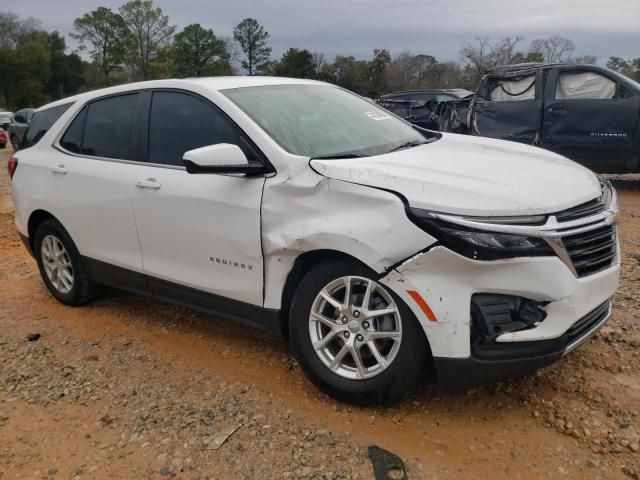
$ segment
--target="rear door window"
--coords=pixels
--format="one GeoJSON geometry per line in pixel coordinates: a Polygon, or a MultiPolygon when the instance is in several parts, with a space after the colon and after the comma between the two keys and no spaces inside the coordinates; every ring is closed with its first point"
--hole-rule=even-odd
{"type": "Polygon", "coordinates": [[[521,78],[513,79],[500,79],[496,81],[495,86],[491,89],[490,96],[490,101],[510,101],[533,100],[535,99],[535,83],[536,79],[535,74],[521,78]]]}
{"type": "MultiPolygon", "coordinates": [[[[82,136],[81,149],[82,154],[100,157],[129,160],[133,160],[133,143],[132,134],[135,118],[138,94],[134,93],[101,99],[90,103],[87,108],[82,136]]],[[[78,135],[77,131],[78,127],[72,124],[75,129],[74,134],[77,142],[78,135]]],[[[71,144],[71,132],[69,138],[71,144]]]]}
{"type": "Polygon", "coordinates": [[[30,123],[22,143],[22,148],[27,148],[33,146],[46,134],[49,129],[72,104],[72,103],[62,105],[37,112],[30,123]]]}
{"type": "Polygon", "coordinates": [[[204,100],[185,93],[166,91],[160,91],[153,94],[149,126],[149,163],[165,165],[183,166],[182,158],[185,152],[202,147],[222,143],[234,144],[242,148],[249,160],[256,159],[256,155],[246,142],[240,129],[234,124],[219,110],[204,100]]]}

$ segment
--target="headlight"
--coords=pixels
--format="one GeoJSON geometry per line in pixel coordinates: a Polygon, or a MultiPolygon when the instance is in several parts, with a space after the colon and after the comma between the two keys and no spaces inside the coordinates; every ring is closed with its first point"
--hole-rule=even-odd
{"type": "Polygon", "coordinates": [[[448,248],[467,257],[480,260],[492,260],[502,258],[507,258],[531,256],[551,256],[556,254],[544,239],[528,236],[471,229],[435,218],[426,211],[418,209],[410,209],[410,217],[413,222],[448,248]]]}

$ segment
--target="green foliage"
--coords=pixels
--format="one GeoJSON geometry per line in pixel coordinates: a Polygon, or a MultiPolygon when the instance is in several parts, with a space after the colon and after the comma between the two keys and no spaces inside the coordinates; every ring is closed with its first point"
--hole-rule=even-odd
{"type": "Polygon", "coordinates": [[[165,47],[170,43],[175,27],[169,24],[169,19],[160,8],[154,8],[153,0],[132,0],[120,7],[119,11],[127,30],[125,41],[126,62],[136,78],[144,80],[152,78],[153,74],[152,64],[158,57],[165,47]]]}
{"type": "Polygon", "coordinates": [[[26,106],[37,107],[47,101],[46,88],[51,77],[51,53],[46,41],[35,36],[21,44],[15,51],[15,59],[12,83],[11,104],[16,107],[22,107],[26,106]]]}
{"type": "Polygon", "coordinates": [[[388,50],[384,49],[374,49],[374,56],[368,67],[368,90],[367,95],[374,98],[388,91],[387,72],[388,65],[391,63],[391,56],[388,50]]]}
{"type": "MultiPolygon", "coordinates": [[[[588,55],[573,56],[575,46],[571,40],[557,36],[534,40],[526,51],[520,47],[523,37],[508,37],[497,40],[486,37],[477,37],[474,42],[465,44],[460,53],[464,62],[440,62],[431,55],[403,52],[393,57],[387,49],[375,49],[371,59],[365,60],[349,56],[337,55],[332,63],[322,53],[290,47],[277,62],[271,62],[270,34],[255,19],[245,18],[234,28],[233,39],[217,37],[213,31],[197,23],[189,25],[174,36],[175,28],[152,0],[129,0],[116,11],[102,6],[75,19],[73,37],[79,41],[81,51],[86,51],[92,60],[86,63],[76,53],[67,53],[65,39],[56,32],[49,33],[42,31],[39,21],[32,18],[22,19],[11,13],[0,13],[0,101],[12,110],[28,106],[38,106],[48,101],[73,94],[82,89],[90,89],[127,81],[174,76],[191,77],[232,74],[238,63],[249,75],[268,74],[299,78],[312,78],[333,83],[366,96],[377,97],[390,91],[432,88],[464,88],[475,90],[478,81],[487,70],[502,65],[527,62],[564,61],[575,63],[595,63],[595,57],[588,55]]],[[[625,59],[611,56],[606,66],[640,82],[640,58],[625,59]]]]}
{"type": "Polygon", "coordinates": [[[254,19],[250,18],[246,18],[235,27],[233,35],[245,57],[241,62],[241,66],[247,71],[248,75],[256,75],[261,73],[269,66],[271,53],[271,48],[266,44],[270,34],[254,19]]]}
{"type": "Polygon", "coordinates": [[[270,72],[274,75],[278,76],[298,78],[315,78],[316,75],[313,56],[312,53],[307,50],[301,50],[294,48],[289,48],[283,55],[280,61],[275,63],[271,67],[270,72]]]}
{"type": "Polygon", "coordinates": [[[226,75],[231,73],[230,56],[224,41],[216,37],[212,29],[205,29],[199,24],[190,24],[175,36],[172,48],[172,73],[179,77],[196,77],[218,75],[226,75]]]}
{"type": "Polygon", "coordinates": [[[60,36],[58,32],[53,32],[48,35],[48,40],[51,62],[51,77],[47,85],[47,93],[50,98],[56,99],[65,97],[76,93],[84,84],[84,65],[78,54],[66,54],[66,44],[64,38],[60,36]]]}
{"type": "Polygon", "coordinates": [[[353,56],[342,56],[338,55],[331,66],[327,70],[332,82],[344,88],[363,94],[365,93],[368,74],[368,62],[363,60],[358,60],[353,56]]]}
{"type": "Polygon", "coordinates": [[[120,68],[124,62],[126,50],[125,40],[128,32],[122,16],[105,7],[98,8],[74,20],[74,28],[76,32],[70,35],[79,41],[81,50],[87,50],[94,62],[100,64],[106,84],[108,83],[110,74],[120,68]]]}

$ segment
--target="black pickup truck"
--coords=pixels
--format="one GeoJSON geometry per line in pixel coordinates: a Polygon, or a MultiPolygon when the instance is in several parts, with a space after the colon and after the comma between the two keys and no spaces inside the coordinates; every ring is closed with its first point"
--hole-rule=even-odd
{"type": "Polygon", "coordinates": [[[640,84],[611,70],[593,65],[582,65],[530,63],[501,67],[488,72],[483,78],[475,94],[466,99],[423,106],[432,111],[433,118],[437,121],[439,130],[508,140],[535,145],[561,154],[599,172],[640,172],[640,84]]]}

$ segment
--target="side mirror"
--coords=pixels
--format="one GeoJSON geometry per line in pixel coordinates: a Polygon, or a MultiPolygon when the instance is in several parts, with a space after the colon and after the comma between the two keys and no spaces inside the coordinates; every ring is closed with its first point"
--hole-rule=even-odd
{"type": "Polygon", "coordinates": [[[183,155],[183,163],[185,164],[187,172],[191,174],[202,174],[206,173],[223,174],[238,174],[253,175],[266,173],[263,165],[258,163],[250,163],[247,159],[243,151],[236,145],[222,143],[208,146],[188,151],[183,155]]]}

